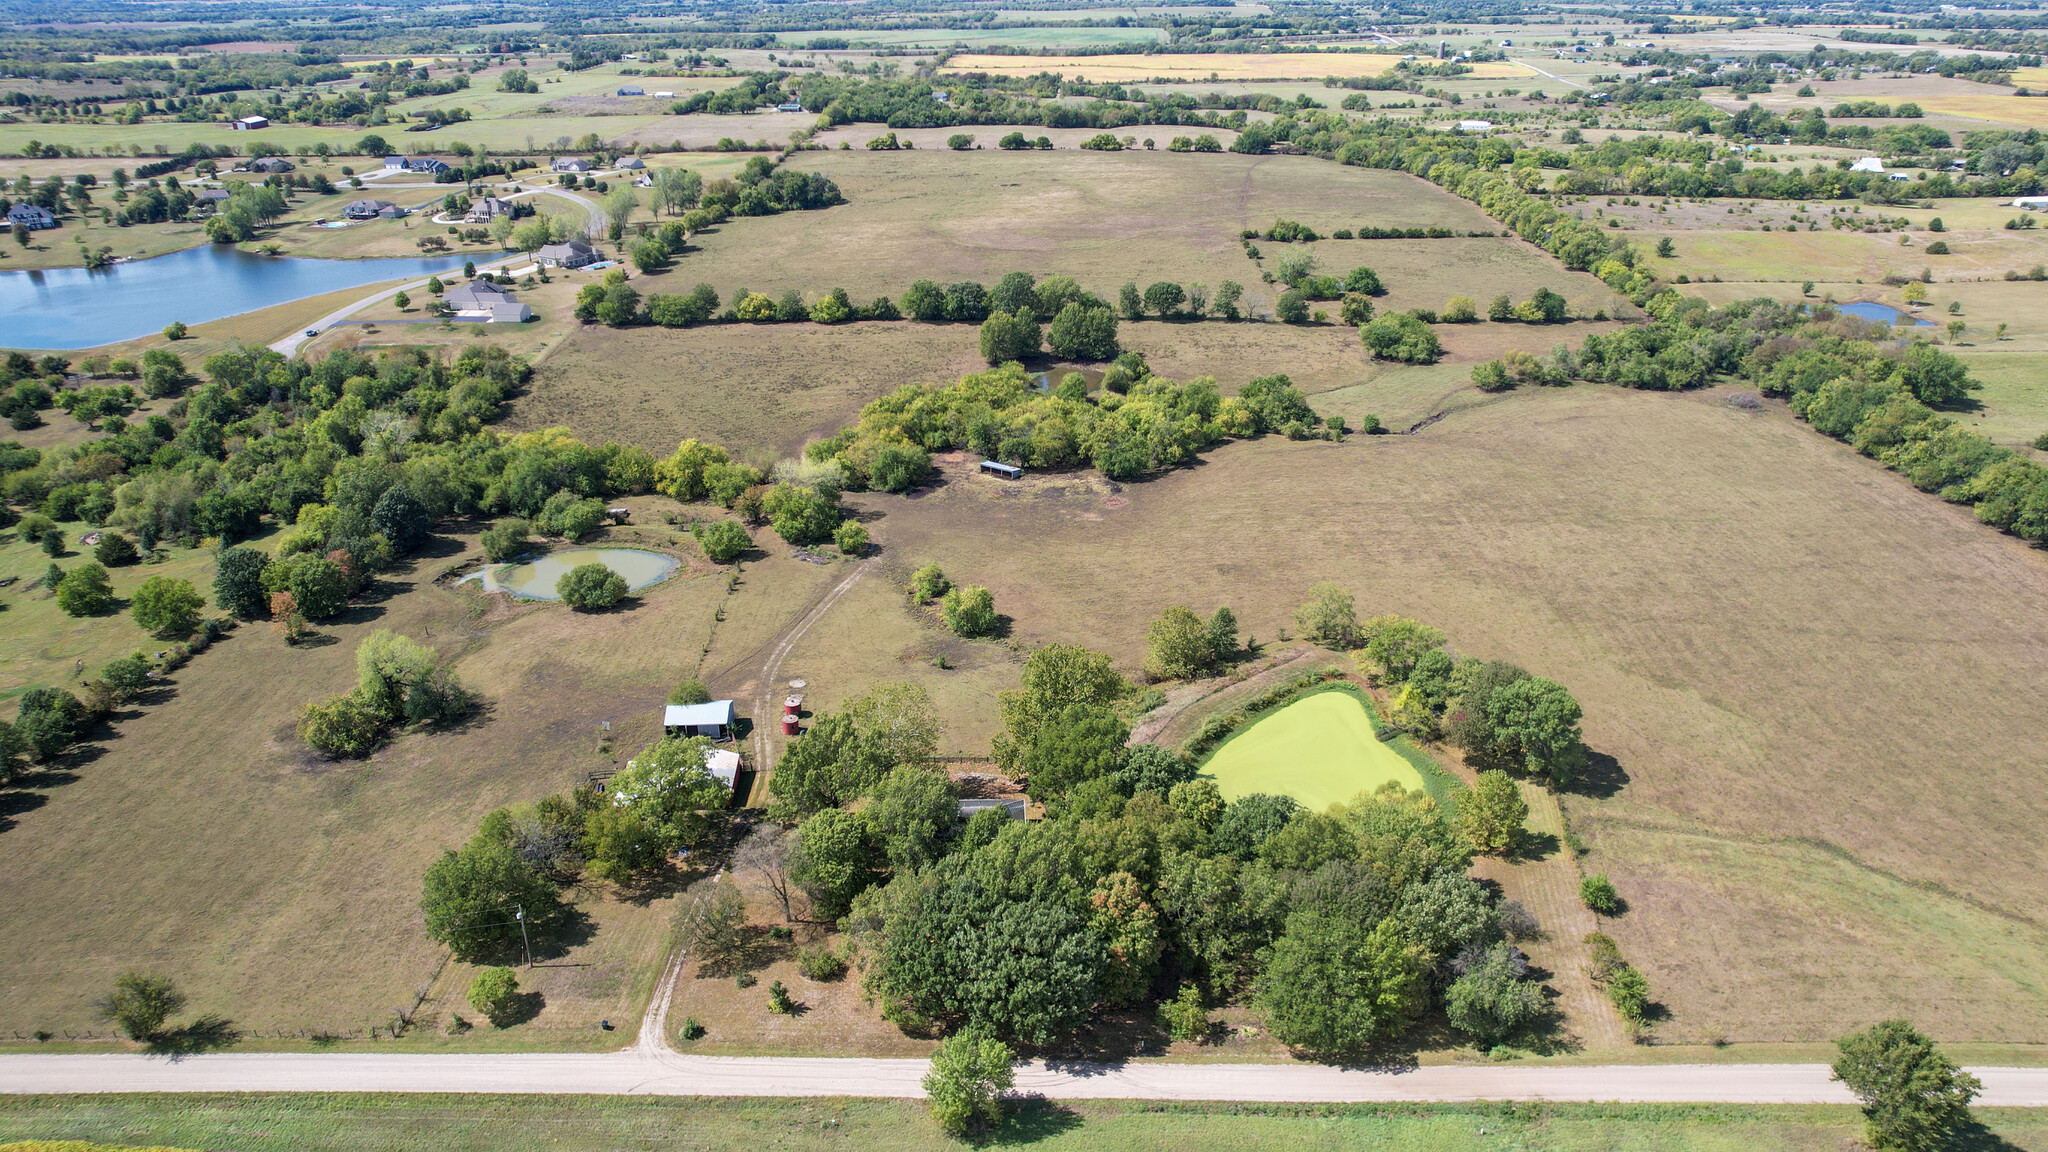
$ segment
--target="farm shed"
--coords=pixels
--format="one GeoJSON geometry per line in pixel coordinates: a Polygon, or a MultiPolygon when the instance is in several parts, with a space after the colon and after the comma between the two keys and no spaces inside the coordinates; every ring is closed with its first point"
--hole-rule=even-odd
{"type": "Polygon", "coordinates": [[[1012,480],[1019,479],[1023,476],[1023,469],[1017,466],[993,460],[985,460],[980,463],[979,468],[981,472],[1012,480]]]}
{"type": "Polygon", "coordinates": [[[730,735],[734,719],[734,701],[727,699],[692,705],[667,705],[664,710],[663,727],[667,735],[698,736],[725,739],[730,735]]]}

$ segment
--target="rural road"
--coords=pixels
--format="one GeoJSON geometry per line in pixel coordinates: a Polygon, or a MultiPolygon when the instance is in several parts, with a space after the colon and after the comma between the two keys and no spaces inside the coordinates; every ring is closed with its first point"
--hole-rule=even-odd
{"type": "MultiPolygon", "coordinates": [[[[920,1097],[925,1061],[897,1059],[690,1056],[640,1047],[607,1054],[382,1055],[350,1053],[208,1055],[177,1059],[132,1055],[0,1055],[0,1093],[259,1092],[453,1092],[805,1097],[809,1096],[920,1097]]],[[[1272,1102],[1451,1102],[1521,1100],[1616,1102],[1789,1104],[1854,1102],[1820,1064],[1533,1067],[1478,1065],[1377,1069],[1300,1065],[1032,1062],[1017,1067],[1016,1092],[1060,1099],[1226,1100],[1272,1102]]],[[[1986,1088],[1977,1103],[1987,1106],[2048,1106],[2048,1068],[1974,1068],[1986,1088]]]]}

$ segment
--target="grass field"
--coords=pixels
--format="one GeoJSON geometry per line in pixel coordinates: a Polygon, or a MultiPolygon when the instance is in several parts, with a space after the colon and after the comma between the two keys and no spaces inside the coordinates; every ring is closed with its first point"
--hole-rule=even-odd
{"type": "Polygon", "coordinates": [[[1323,691],[1294,702],[1244,728],[1216,750],[1203,767],[1204,774],[1214,779],[1227,801],[1258,792],[1290,796],[1311,810],[1320,811],[1392,782],[1418,792],[1424,785],[1418,770],[1374,736],[1373,723],[1363,703],[1346,691],[1323,691]]]}
{"type": "Polygon", "coordinates": [[[1597,768],[1583,791],[1565,797],[1570,824],[1593,844],[1585,868],[1610,873],[1633,907],[1609,927],[1673,1013],[1658,1033],[1674,1044],[1715,1038],[1818,1040],[1886,1014],[1905,1013],[1952,1040],[2039,1041],[2048,1031],[2042,960],[2048,935],[2032,914],[2031,878],[2048,865],[2034,831],[2048,810],[2034,779],[2036,714],[2048,703],[2048,573],[2039,556],[1776,412],[1744,415],[1710,394],[1675,397],[1584,387],[1519,393],[1461,409],[1416,437],[1355,438],[1342,445],[1267,441],[1217,450],[1199,466],[1123,490],[1120,503],[1075,488],[952,481],[915,500],[861,496],[889,547],[992,589],[1019,642],[1087,642],[1137,665],[1147,622],[1170,603],[1233,606],[1247,634],[1271,640],[1311,582],[1335,578],[1359,594],[1361,611],[1409,614],[1445,627],[1459,652],[1512,661],[1569,685],[1583,704],[1597,768]]]}
{"type": "MultiPolygon", "coordinates": [[[[1318,53],[1105,55],[1093,56],[990,56],[963,54],[949,58],[947,71],[1026,75],[1049,71],[1098,83],[1132,83],[1162,77],[1195,80],[1207,79],[1264,80],[1375,76],[1393,68],[1398,58],[1381,53],[1322,52],[1318,53]]],[[[1526,67],[1507,62],[1475,64],[1473,78],[1534,77],[1537,73],[1526,67]]]]}
{"type": "MultiPolygon", "coordinates": [[[[939,1134],[919,1102],[877,1100],[742,1100],[636,1097],[278,1095],[10,1097],[0,1101],[0,1139],[98,1139],[118,1145],[159,1144],[226,1152],[392,1152],[429,1148],[442,1152],[482,1152],[543,1146],[564,1152],[793,1150],[887,1147],[913,1152],[959,1148],[961,1144],[939,1134]]],[[[1154,1104],[1114,1101],[1018,1105],[989,1139],[991,1146],[1105,1150],[1425,1150],[1435,1152],[1830,1152],[1857,1145],[1862,1118],[1850,1107],[1539,1105],[1272,1105],[1154,1104]]],[[[2048,1116],[2033,1110],[1979,1108],[1970,1146],[2000,1152],[2048,1148],[2048,1116]]]]}

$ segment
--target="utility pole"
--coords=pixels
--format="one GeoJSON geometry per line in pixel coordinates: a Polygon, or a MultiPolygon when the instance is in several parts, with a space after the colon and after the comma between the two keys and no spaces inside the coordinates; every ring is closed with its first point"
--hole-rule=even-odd
{"type": "Polygon", "coordinates": [[[524,914],[523,905],[516,905],[516,916],[522,931],[522,939],[525,950],[525,966],[530,969],[532,965],[530,943],[524,914]]]}

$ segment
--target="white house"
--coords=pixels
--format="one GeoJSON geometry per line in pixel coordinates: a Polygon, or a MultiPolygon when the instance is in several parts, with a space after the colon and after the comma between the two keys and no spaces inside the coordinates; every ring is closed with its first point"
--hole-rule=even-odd
{"type": "Polygon", "coordinates": [[[2013,201],[2012,206],[2019,209],[2037,211],[2048,210],[2048,196],[2027,196],[2018,198],[2013,201]]]}
{"type": "Polygon", "coordinates": [[[1880,173],[1885,171],[1883,163],[1879,158],[1872,156],[1858,159],[1850,167],[1849,171],[1880,173]]]}
{"type": "Polygon", "coordinates": [[[704,736],[720,740],[729,736],[734,719],[734,701],[727,699],[692,705],[667,705],[664,710],[663,727],[667,735],[704,736]]]}
{"type": "Polygon", "coordinates": [[[1466,119],[1459,121],[1458,127],[1464,131],[1475,131],[1482,132],[1491,130],[1494,126],[1492,122],[1481,119],[1466,119]]]}

